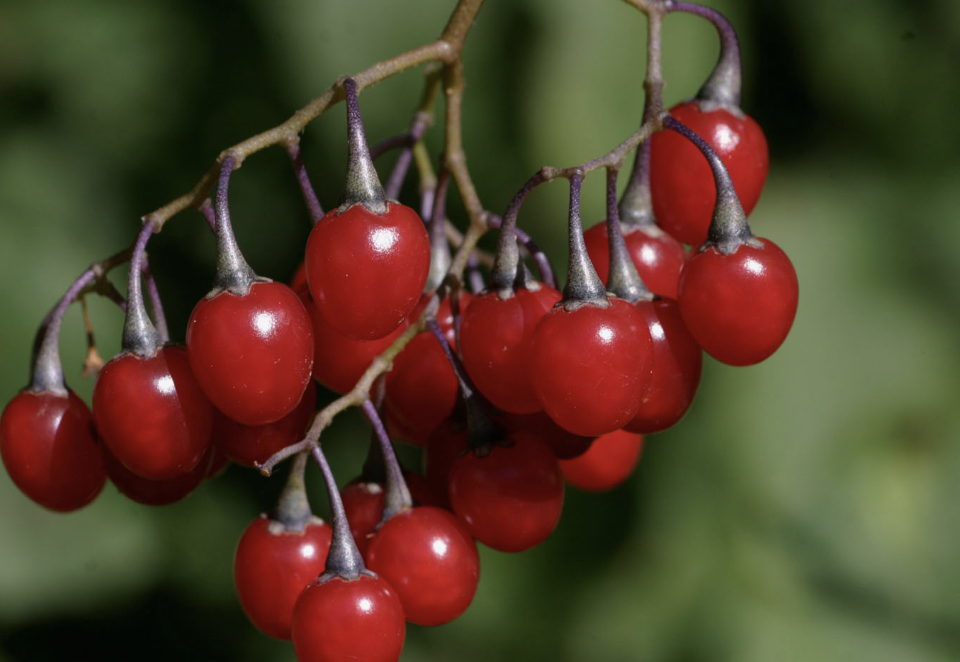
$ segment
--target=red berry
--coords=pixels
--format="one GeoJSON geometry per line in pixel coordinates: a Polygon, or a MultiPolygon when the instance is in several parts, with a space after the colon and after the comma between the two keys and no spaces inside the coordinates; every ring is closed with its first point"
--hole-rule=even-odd
{"type": "Polygon", "coordinates": [[[316,408],[316,386],[310,381],[300,402],[295,409],[278,421],[258,426],[247,426],[237,422],[218,411],[214,413],[212,441],[229,459],[243,466],[252,467],[263,463],[278,451],[301,440],[316,408]]]}
{"type": "MultiPolygon", "coordinates": [[[[634,226],[622,224],[624,238],[627,248],[643,282],[650,291],[660,296],[676,299],[680,270],[686,258],[686,249],[677,239],[654,226],[634,226]]],[[[608,283],[609,269],[609,242],[606,222],[601,222],[592,227],[584,233],[585,244],[592,263],[605,285],[608,283]]]]}
{"type": "MultiPolygon", "coordinates": [[[[681,134],[673,131],[659,131],[651,137],[651,166],[650,179],[653,211],[659,225],[678,240],[698,246],[706,240],[716,200],[716,187],[710,166],[696,146],[681,134]]],[[[760,196],[769,166],[767,142],[759,125],[747,115],[739,117],[724,109],[701,113],[698,100],[692,100],[674,106],[670,111],[671,115],[705,140],[717,153],[727,168],[745,213],[749,215],[760,196]]]]}
{"type": "Polygon", "coordinates": [[[73,511],[90,503],[101,492],[106,480],[101,448],[97,440],[92,414],[84,402],[71,391],[65,396],[52,393],[23,390],[7,404],[0,419],[0,456],[12,481],[29,498],[48,509],[61,512],[73,511]]]}
{"type": "MultiPolygon", "coordinates": [[[[459,382],[440,344],[428,330],[415,336],[394,360],[392,369],[387,373],[385,385],[386,392],[384,405],[389,417],[393,419],[398,429],[402,431],[402,439],[418,446],[424,446],[435,429],[453,413],[459,392],[459,382]]],[[[436,315],[437,322],[451,347],[456,349],[456,336],[450,299],[443,299],[436,315]]],[[[459,301],[460,307],[468,307],[471,302],[471,295],[461,291],[459,301]]],[[[410,317],[416,317],[428,300],[425,296],[410,317]]]]}
{"type": "Polygon", "coordinates": [[[638,301],[635,305],[647,322],[653,342],[653,369],[639,409],[635,417],[623,427],[626,431],[639,433],[653,433],[667,429],[680,420],[691,405],[700,381],[702,365],[702,350],[690,334],[681,316],[677,302],[671,299],[661,299],[653,301],[638,301]]]}
{"type": "Polygon", "coordinates": [[[150,480],[137,475],[125,467],[107,450],[103,450],[103,460],[107,475],[121,493],[133,501],[144,505],[157,506],[168,505],[179,501],[195,490],[208,474],[209,468],[212,461],[212,446],[209,451],[193,469],[169,479],[159,480],[150,480]]]}
{"type": "Polygon", "coordinates": [[[301,531],[286,530],[280,522],[269,519],[266,515],[261,515],[246,528],[238,544],[234,559],[234,581],[241,606],[251,622],[264,633],[280,639],[290,639],[294,606],[302,590],[324,570],[332,534],[330,526],[315,517],[301,531]]]}
{"type": "Polygon", "coordinates": [[[509,433],[526,433],[538,437],[548,445],[558,459],[569,459],[582,454],[589,448],[595,437],[580,436],[567,431],[558,425],[544,413],[540,411],[532,414],[509,414],[501,417],[501,421],[509,433]]]}
{"type": "Polygon", "coordinates": [[[313,375],[319,383],[339,394],[345,394],[353,388],[374,359],[389,347],[406,329],[408,325],[406,319],[392,332],[380,339],[368,341],[352,339],[342,334],[327,322],[311,299],[304,302],[312,320],[314,335],[314,358],[313,375]]]}
{"type": "Polygon", "coordinates": [[[545,540],[557,525],[562,510],[564,489],[562,475],[556,459],[547,445],[536,437],[522,433],[510,438],[515,443],[510,447],[496,446],[483,458],[471,452],[455,459],[449,473],[449,495],[454,512],[464,521],[477,540],[499,551],[518,552],[534,547],[545,540]]]}
{"type": "Polygon", "coordinates": [[[423,455],[425,479],[439,499],[441,507],[451,509],[448,490],[448,482],[450,470],[455,460],[467,450],[467,432],[465,424],[454,419],[450,419],[441,424],[430,436],[423,455]]]}
{"type": "Polygon", "coordinates": [[[349,526],[358,549],[362,556],[366,552],[370,537],[381,520],[385,497],[382,485],[376,482],[367,482],[358,479],[347,484],[340,493],[349,526]]]}
{"type": "Polygon", "coordinates": [[[422,505],[393,515],[373,536],[365,556],[367,567],[387,581],[398,595],[408,621],[421,625],[439,625],[453,620],[463,613],[472,601],[479,579],[479,557],[473,538],[463,522],[446,510],[422,505]]]}
{"type": "Polygon", "coordinates": [[[210,445],[213,410],[193,375],[184,347],[166,346],[159,349],[154,356],[146,358],[130,353],[117,356],[107,363],[99,374],[93,393],[93,415],[102,440],[114,457],[135,474],[153,481],[174,478],[192,470],[198,464],[210,445]]]}
{"type": "Polygon", "coordinates": [[[583,436],[597,436],[620,428],[636,414],[650,375],[652,360],[652,343],[646,323],[635,307],[621,299],[611,298],[607,307],[584,305],[572,311],[557,307],[544,316],[536,330],[533,342],[531,366],[534,386],[543,409],[558,425],[575,434],[583,436]]]}
{"type": "Polygon", "coordinates": [[[309,288],[321,314],[336,330],[351,338],[359,340],[373,340],[384,337],[398,327],[417,304],[429,271],[430,243],[423,222],[414,210],[402,204],[388,202],[386,214],[379,215],[356,203],[344,211],[334,210],[326,214],[314,227],[307,241],[305,263],[309,288]]]}
{"type": "Polygon", "coordinates": [[[315,580],[304,589],[295,605],[292,623],[292,637],[297,658],[301,662],[345,662],[351,660],[367,662],[396,662],[400,658],[405,637],[405,617],[399,598],[387,582],[380,578],[361,574],[358,579],[349,581],[335,577],[325,581],[315,580]]]}
{"type": "Polygon", "coordinates": [[[494,291],[473,298],[464,311],[460,339],[460,348],[464,364],[477,389],[496,407],[504,411],[518,413],[532,413],[542,409],[531,382],[531,346],[536,325],[561,297],[560,293],[548,286],[542,285],[537,289],[517,289],[510,298],[503,299],[494,291]]]}
{"type": "Polygon", "coordinates": [[[298,405],[312,376],[313,358],[312,328],[308,314],[294,291],[281,282],[253,282],[246,296],[238,296],[226,290],[210,298],[204,298],[194,307],[187,329],[187,347],[191,366],[203,390],[218,409],[232,419],[245,425],[262,425],[282,419],[298,405]]]}
{"type": "Polygon", "coordinates": [[[761,238],[762,248],[743,243],[733,252],[725,256],[712,247],[692,255],[681,274],[679,301],[680,312],[691,334],[704,350],[719,361],[736,366],[752,365],[769,357],[784,341],[792,325],[798,305],[798,283],[796,274],[788,257],[775,243],[761,238]]]}
{"type": "Polygon", "coordinates": [[[581,490],[591,492],[601,492],[610,490],[624,482],[632,473],[639,459],[643,445],[643,439],[641,435],[619,430],[599,437],[587,452],[576,458],[569,460],[560,460],[560,466],[567,483],[581,490]]]}

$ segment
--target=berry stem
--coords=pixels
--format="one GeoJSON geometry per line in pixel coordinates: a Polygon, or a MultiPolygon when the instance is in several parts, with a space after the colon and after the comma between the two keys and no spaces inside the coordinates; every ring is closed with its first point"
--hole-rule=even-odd
{"type": "Polygon", "coordinates": [[[697,15],[709,21],[716,29],[721,41],[721,47],[718,61],[710,75],[698,92],[697,99],[701,101],[701,111],[706,112],[722,107],[731,111],[736,110],[738,114],[741,100],[741,66],[738,40],[735,29],[725,16],[714,9],[698,4],[681,0],[665,0],[664,5],[667,11],[680,11],[697,15]]]}
{"type": "Polygon", "coordinates": [[[340,209],[344,211],[354,204],[362,204],[373,213],[383,215],[387,209],[386,196],[375,169],[369,150],[358,102],[356,80],[347,77],[342,84],[346,100],[348,139],[348,156],[347,175],[343,202],[340,209]]]}
{"type": "Polygon", "coordinates": [[[473,385],[460,358],[453,352],[443,331],[434,318],[427,321],[427,327],[440,344],[458,380],[466,411],[468,435],[468,448],[480,458],[489,453],[495,445],[502,443],[506,436],[503,428],[494,419],[491,412],[491,406],[473,385]]]}
{"type": "Polygon", "coordinates": [[[384,425],[376,408],[370,400],[366,400],[361,407],[372,426],[381,451],[385,470],[385,496],[381,525],[395,515],[414,506],[412,499],[394,450],[384,425]]]}
{"type": "Polygon", "coordinates": [[[291,465],[287,479],[274,510],[269,514],[270,519],[281,523],[286,531],[303,532],[313,516],[306,493],[304,476],[308,457],[307,452],[296,455],[291,465]]]}
{"type": "Polygon", "coordinates": [[[198,208],[198,210],[203,215],[209,226],[211,231],[216,235],[216,219],[213,204],[209,198],[206,198],[198,208]]]}
{"type": "Polygon", "coordinates": [[[320,577],[321,583],[337,577],[346,580],[357,580],[361,573],[367,572],[361,555],[352,536],[343,503],[332,472],[326,459],[319,445],[314,445],[310,452],[320,468],[325,481],[329,497],[331,512],[332,539],[324,571],[320,577]]]}
{"type": "Polygon", "coordinates": [[[568,228],[568,243],[569,249],[567,279],[561,303],[568,310],[587,304],[605,307],[609,305],[604,284],[598,276],[585,247],[580,210],[580,193],[583,176],[579,171],[570,175],[570,194],[568,228]]]}
{"type": "Polygon", "coordinates": [[[430,268],[423,292],[431,292],[437,289],[449,270],[451,262],[451,254],[445,231],[446,217],[445,203],[450,176],[448,171],[441,161],[432,208],[429,215],[426,219],[430,236],[431,249],[430,256],[430,268]]]}
{"type": "Polygon", "coordinates": [[[324,212],[313,187],[302,159],[299,138],[298,139],[286,145],[286,150],[294,168],[295,174],[310,217],[311,222],[314,226],[323,216],[324,212]]]}
{"type": "MultiPolygon", "coordinates": [[[[532,258],[537,266],[539,274],[540,281],[557,290],[557,284],[555,272],[546,254],[529,234],[515,226],[513,232],[515,233],[516,239],[532,258]]],[[[490,228],[497,229],[501,227],[502,221],[501,217],[491,214],[487,218],[487,222],[490,228]]]]}
{"type": "Polygon", "coordinates": [[[251,286],[257,279],[256,275],[246,262],[240,250],[233,233],[228,201],[228,193],[230,177],[236,165],[235,158],[228,156],[224,158],[220,173],[216,195],[215,207],[217,249],[217,263],[214,281],[214,288],[208,297],[214,296],[221,291],[228,291],[239,296],[247,295],[251,286]]]}
{"type": "Polygon", "coordinates": [[[713,246],[722,254],[726,255],[732,253],[742,244],[758,245],[759,243],[752,235],[747,219],[729,174],[720,157],[706,141],[682,123],[669,116],[664,119],[664,127],[679,133],[692,142],[701,152],[707,160],[712,170],[717,191],[717,198],[707,240],[699,249],[700,253],[713,246]]]}
{"type": "Polygon", "coordinates": [[[607,289],[617,296],[631,303],[641,300],[651,300],[653,296],[643,282],[630,255],[624,239],[617,206],[617,182],[618,168],[612,167],[607,169],[607,226],[610,256],[607,289]]]}
{"type": "Polygon", "coordinates": [[[141,287],[141,275],[143,268],[146,245],[155,230],[152,222],[145,222],[137,237],[130,260],[130,268],[128,280],[127,307],[122,338],[122,350],[146,358],[154,356],[162,341],[155,327],[146,312],[141,287]]]}
{"type": "Polygon", "coordinates": [[[59,339],[63,318],[69,306],[96,277],[94,269],[89,268],[72,284],[43,322],[37,332],[32,361],[31,381],[28,390],[38,393],[49,392],[65,398],[68,394],[64,379],[62,365],[59,353],[59,339]]]}
{"type": "MultiPolygon", "coordinates": [[[[534,189],[545,181],[543,173],[539,171],[529,179],[517,193],[508,205],[500,223],[500,231],[497,250],[491,277],[491,287],[501,293],[501,298],[506,298],[513,294],[512,286],[517,276],[518,267],[520,260],[516,229],[519,210],[526,198],[534,189]]],[[[488,218],[487,224],[491,225],[488,218]]]]}
{"type": "Polygon", "coordinates": [[[150,268],[148,260],[144,256],[143,265],[143,276],[146,282],[147,293],[150,299],[151,310],[153,314],[154,323],[161,343],[165,343],[169,342],[170,338],[168,327],[162,303],[157,285],[150,268]]]}

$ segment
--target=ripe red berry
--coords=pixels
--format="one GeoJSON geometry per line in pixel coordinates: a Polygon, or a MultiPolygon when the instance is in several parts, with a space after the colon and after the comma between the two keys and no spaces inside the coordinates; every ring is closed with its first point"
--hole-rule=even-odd
{"type": "Polygon", "coordinates": [[[190,368],[185,348],[177,346],[162,347],[151,357],[145,358],[132,353],[122,354],[109,361],[100,372],[93,393],[93,413],[97,429],[106,447],[126,468],[141,477],[156,481],[174,478],[192,470],[198,464],[210,445],[213,411],[209,401],[201,390],[190,368]]]}
{"type": "Polygon", "coordinates": [[[329,324],[321,314],[311,298],[304,301],[312,321],[314,334],[314,358],[313,375],[319,383],[339,394],[345,394],[353,388],[374,359],[390,346],[406,329],[408,325],[406,319],[392,332],[380,339],[368,341],[352,339],[344,335],[329,324]]]}
{"type": "Polygon", "coordinates": [[[129,470],[106,449],[103,450],[103,459],[106,472],[111,481],[123,495],[133,501],[144,505],[155,506],[168,505],[179,501],[195,490],[209,474],[209,470],[212,463],[213,447],[208,452],[193,469],[169,479],[157,480],[150,480],[137,475],[129,470]]]}
{"type": "Polygon", "coordinates": [[[355,340],[375,340],[391,333],[398,327],[417,304],[429,271],[430,243],[423,222],[414,210],[402,204],[388,202],[386,214],[377,215],[362,204],[355,204],[343,211],[336,209],[326,214],[312,230],[306,246],[305,266],[310,291],[320,313],[334,329],[355,340]]]}
{"type": "Polygon", "coordinates": [[[650,381],[644,393],[640,407],[635,417],[623,427],[626,431],[639,433],[653,433],[667,429],[679,421],[690,407],[699,385],[702,366],[702,350],[690,333],[682,319],[677,301],[670,299],[661,299],[652,301],[638,301],[635,305],[647,322],[653,342],[653,366],[650,381]]]}
{"type": "Polygon", "coordinates": [[[624,482],[632,473],[639,459],[643,445],[643,439],[641,435],[620,430],[598,437],[588,451],[576,458],[560,461],[560,466],[567,483],[581,490],[589,492],[601,492],[610,490],[624,482]]]}
{"type": "Polygon", "coordinates": [[[310,319],[298,296],[283,283],[255,281],[243,297],[224,290],[210,298],[204,298],[195,306],[188,324],[186,340],[191,367],[203,390],[218,409],[234,420],[245,425],[262,425],[282,419],[298,405],[312,376],[313,358],[313,340],[310,319]]]}
{"type": "Polygon", "coordinates": [[[510,298],[502,299],[497,291],[492,291],[472,299],[463,314],[460,338],[460,349],[464,364],[477,389],[496,407],[504,411],[518,413],[532,413],[542,409],[532,384],[531,347],[536,325],[561,298],[560,292],[543,284],[535,289],[522,288],[515,290],[510,298]]]}
{"type": "Polygon", "coordinates": [[[692,255],[681,274],[679,301],[680,312],[691,334],[704,350],[719,361],[736,366],[752,365],[769,357],[784,341],[792,325],[798,307],[798,283],[796,273],[788,257],[777,245],[766,239],[759,239],[761,248],[745,243],[728,255],[723,255],[714,247],[692,255]]]}
{"type": "Polygon", "coordinates": [[[38,392],[23,390],[7,404],[0,419],[0,456],[12,481],[29,498],[48,509],[61,512],[73,511],[90,503],[101,492],[106,480],[101,448],[97,440],[92,414],[84,402],[71,391],[66,395],[58,395],[49,391],[38,392]]]}
{"type": "Polygon", "coordinates": [[[558,459],[569,459],[582,454],[589,448],[595,437],[580,436],[572,433],[562,428],[551,419],[543,411],[530,414],[508,414],[499,418],[509,433],[526,433],[538,437],[548,445],[558,459]]]}
{"type": "Polygon", "coordinates": [[[295,605],[292,623],[292,637],[297,658],[301,662],[332,662],[354,660],[369,662],[396,662],[400,658],[405,637],[405,618],[403,608],[397,595],[385,580],[362,573],[357,579],[348,581],[336,576],[326,581],[315,580],[304,589],[295,605]]]}
{"type": "Polygon", "coordinates": [[[483,458],[469,452],[454,461],[449,473],[449,495],[454,512],[465,522],[475,538],[486,545],[500,551],[517,552],[532,548],[545,540],[557,525],[562,510],[564,489],[562,475],[556,459],[547,445],[536,437],[520,433],[511,438],[513,446],[496,446],[483,458]]]}
{"type": "MultiPolygon", "coordinates": [[[[386,375],[384,407],[395,428],[401,432],[401,438],[415,445],[424,446],[435,429],[453,413],[459,391],[459,382],[439,342],[430,332],[426,331],[414,337],[395,358],[392,369],[386,375]]],[[[437,321],[451,347],[456,347],[456,336],[450,299],[443,299],[436,315],[437,321]]],[[[461,292],[459,302],[461,307],[468,307],[472,300],[468,293],[461,292]]],[[[411,317],[417,316],[427,301],[426,296],[412,313],[411,317]]]]}
{"type": "Polygon", "coordinates": [[[652,360],[652,343],[646,323],[634,306],[621,299],[611,298],[609,306],[583,305],[571,312],[560,306],[555,308],[542,319],[536,330],[533,342],[531,367],[534,386],[543,409],[558,425],[575,434],[583,436],[597,436],[620,428],[636,414],[650,375],[652,360]]]}
{"type": "Polygon", "coordinates": [[[408,621],[421,625],[439,625],[453,620],[465,611],[473,599],[479,580],[479,557],[474,540],[464,523],[448,511],[433,507],[421,506],[400,512],[386,521],[371,539],[365,557],[367,567],[387,581],[394,589],[399,597],[408,621]]]}
{"type": "Polygon", "coordinates": [[[272,423],[255,426],[247,426],[237,422],[218,411],[214,411],[212,441],[229,459],[243,466],[252,467],[263,463],[278,451],[301,440],[316,408],[316,385],[310,381],[301,400],[295,409],[279,420],[272,423]]]}
{"type": "MultiPolygon", "coordinates": [[[[622,223],[624,239],[630,255],[645,286],[653,293],[665,297],[676,299],[680,270],[686,258],[686,251],[683,245],[674,237],[655,226],[633,226],[622,223]]],[[[601,222],[592,227],[584,233],[585,244],[593,265],[604,284],[608,284],[609,270],[609,242],[606,222],[601,222]]]]}
{"type": "Polygon", "coordinates": [[[370,537],[381,520],[385,497],[382,485],[376,482],[369,482],[361,480],[355,480],[347,484],[340,493],[352,536],[361,555],[365,555],[369,542],[370,537]]]}
{"type": "MultiPolygon", "coordinates": [[[[681,135],[672,131],[662,131],[652,135],[650,182],[654,214],[660,226],[680,241],[698,246],[706,240],[713,213],[717,192],[710,166],[696,146],[681,135]]],[[[745,213],[749,215],[760,196],[769,166],[767,142],[759,125],[747,115],[740,117],[723,108],[704,113],[700,109],[700,101],[692,100],[674,106],[669,112],[672,116],[698,134],[716,151],[727,168],[745,213]]]]}
{"type": "Polygon", "coordinates": [[[300,531],[286,529],[282,523],[261,515],[246,528],[238,544],[234,559],[234,581],[241,607],[251,622],[264,633],[280,639],[290,639],[294,606],[302,590],[323,571],[331,541],[331,528],[320,519],[314,518],[300,531]]]}

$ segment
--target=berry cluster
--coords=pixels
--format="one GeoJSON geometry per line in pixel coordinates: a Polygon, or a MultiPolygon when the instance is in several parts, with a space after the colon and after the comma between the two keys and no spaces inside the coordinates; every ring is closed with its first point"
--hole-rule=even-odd
{"type": "Polygon", "coordinates": [[[397,660],[403,647],[406,622],[439,626],[466,611],[479,584],[478,542],[504,552],[521,552],[542,543],[559,524],[566,483],[587,491],[609,491],[627,479],[639,459],[645,436],[670,428],[687,413],[699,386],[704,351],[730,366],[752,365],[769,357],[785,340],[797,311],[798,285],[790,260],[772,241],[753,236],[746,219],[761,193],[768,166],[767,145],[758,125],[739,109],[739,58],[735,35],[723,16],[702,6],[671,0],[635,3],[650,16],[651,42],[659,40],[660,20],[669,11],[687,11],[711,20],[722,38],[721,60],[695,99],[664,111],[659,86],[659,53],[651,50],[643,126],[609,154],[571,168],[543,168],[524,185],[498,218],[476,200],[459,141],[460,49],[481,1],[461,0],[438,45],[396,58],[336,84],[315,106],[346,100],[349,158],[342,204],[324,215],[301,160],[295,130],[276,131],[287,148],[313,221],[302,263],[290,286],[258,276],[245,260],[233,235],[228,200],[230,175],[248,153],[229,149],[190,203],[204,212],[219,248],[213,288],[192,310],[182,346],[172,343],[146,257],[147,242],[177,209],[175,204],[148,216],[132,247],[85,270],[45,319],[37,336],[31,383],[7,405],[0,420],[0,456],[20,491],[46,508],[67,513],[91,503],[109,478],[127,498],[158,506],[180,500],[231,462],[269,474],[288,457],[292,466],[276,507],[249,524],[237,547],[233,572],[240,604],[252,623],[269,636],[292,640],[299,660],[397,660]],[[108,294],[126,310],[121,351],[99,371],[91,409],[66,387],[57,347],[67,306],[91,292],[108,294]],[[356,96],[363,86],[432,58],[445,64],[429,71],[421,109],[408,133],[369,148],[356,96]],[[561,292],[547,257],[517,224],[521,205],[535,188],[560,177],[570,180],[567,281],[561,292]],[[373,429],[369,456],[358,478],[339,491],[318,440],[336,413],[359,405],[373,429]],[[396,200],[416,150],[425,154],[423,139],[441,82],[449,105],[444,157],[435,175],[428,159],[417,158],[421,189],[420,213],[396,200]],[[583,232],[579,191],[585,176],[601,167],[607,174],[606,222],[583,232]],[[303,481],[310,457],[320,465],[331,499],[330,525],[312,514],[303,481]],[[446,198],[451,181],[460,191],[471,223],[463,236],[447,219],[446,198]],[[422,447],[423,473],[400,467],[390,439],[422,447]],[[392,147],[401,150],[387,187],[382,186],[373,159],[392,147]],[[108,270],[128,260],[130,267],[126,299],[103,278],[108,270]],[[635,148],[635,164],[624,193],[618,197],[617,180],[624,156],[635,148]],[[500,237],[493,257],[477,249],[477,238],[498,227],[500,237]],[[318,410],[317,382],[338,396],[318,410]],[[214,203],[205,198],[215,179],[214,203]]]}

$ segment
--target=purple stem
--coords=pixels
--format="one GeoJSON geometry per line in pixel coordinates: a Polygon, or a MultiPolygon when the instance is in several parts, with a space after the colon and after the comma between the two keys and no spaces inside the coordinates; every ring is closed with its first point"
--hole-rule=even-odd
{"type": "Polygon", "coordinates": [[[517,219],[519,210],[527,196],[538,186],[544,183],[545,179],[542,172],[538,172],[527,181],[510,202],[505,212],[500,225],[500,231],[497,250],[491,276],[491,288],[498,290],[511,291],[516,278],[520,259],[517,241],[517,219]]]}
{"type": "MultiPolygon", "coordinates": [[[[516,238],[531,256],[537,266],[541,282],[557,290],[557,282],[555,272],[549,260],[549,258],[530,235],[518,227],[514,227],[514,234],[516,238]]],[[[494,229],[502,228],[502,220],[499,216],[491,215],[487,217],[488,226],[494,229]]]]}
{"type": "Polygon", "coordinates": [[[480,268],[479,261],[474,251],[468,256],[466,268],[467,279],[470,289],[473,294],[478,294],[484,290],[486,286],[480,268]]]}
{"type": "Polygon", "coordinates": [[[127,306],[122,339],[122,350],[146,358],[154,356],[161,342],[157,330],[147,314],[141,288],[141,277],[144,267],[146,245],[155,231],[154,222],[146,222],[137,236],[131,256],[128,280],[127,306]]]}
{"type": "MultiPolygon", "coordinates": [[[[663,3],[667,11],[680,11],[693,14],[706,19],[716,28],[721,41],[721,47],[718,61],[710,75],[697,94],[698,99],[716,107],[739,108],[741,97],[741,68],[738,39],[734,28],[725,16],[714,9],[694,3],[681,0],[667,0],[663,3]]],[[[704,108],[705,113],[713,108],[704,108]]]]}
{"type": "Polygon", "coordinates": [[[381,215],[386,212],[385,193],[372,161],[357,98],[356,81],[350,77],[343,81],[347,114],[348,144],[348,164],[343,206],[348,207],[358,203],[363,205],[373,213],[381,215]]]}
{"type": "Polygon", "coordinates": [[[583,176],[579,171],[570,177],[570,195],[568,225],[568,262],[567,281],[563,291],[562,304],[573,304],[588,303],[603,306],[607,305],[606,288],[596,272],[587,252],[584,241],[580,208],[580,193],[583,176]]]}
{"type": "Polygon", "coordinates": [[[618,170],[610,167],[607,171],[607,223],[609,254],[609,271],[607,289],[619,297],[633,304],[640,299],[649,300],[652,295],[644,285],[625,243],[617,205],[617,180],[618,170]]]}
{"type": "Polygon", "coordinates": [[[372,426],[379,442],[383,458],[386,475],[385,496],[384,506],[380,526],[397,514],[412,507],[413,503],[409,490],[403,477],[402,471],[387,432],[375,405],[369,399],[364,401],[361,407],[372,426]]]}
{"type": "Polygon", "coordinates": [[[451,262],[451,256],[446,234],[446,216],[445,207],[446,195],[450,177],[449,171],[443,166],[441,160],[441,166],[434,195],[433,205],[427,222],[431,245],[430,268],[427,280],[424,286],[424,292],[431,292],[437,289],[445,277],[451,262]]]}
{"type": "Polygon", "coordinates": [[[228,201],[228,193],[230,177],[235,166],[235,159],[228,155],[223,161],[216,193],[215,207],[217,250],[217,264],[213,287],[241,296],[247,294],[251,286],[256,281],[256,276],[245,260],[236,241],[232,227],[228,201]]]}
{"type": "Polygon", "coordinates": [[[169,332],[158,288],[146,258],[144,258],[143,265],[143,275],[146,280],[147,293],[150,298],[152,312],[156,329],[162,344],[169,342],[170,338],[169,332]]]}
{"type": "Polygon", "coordinates": [[[717,191],[717,196],[707,241],[699,250],[703,251],[712,246],[724,255],[732,253],[741,244],[755,241],[730,176],[723,162],[711,146],[701,137],[688,127],[672,117],[664,118],[664,127],[679,133],[692,142],[706,158],[712,170],[717,191]]]}
{"type": "Polygon", "coordinates": [[[96,271],[91,267],[84,271],[72,284],[43,321],[36,335],[32,364],[31,379],[28,390],[39,393],[46,391],[65,398],[68,393],[64,380],[63,371],[58,348],[63,319],[68,308],[82,290],[96,279],[96,271]]]}
{"type": "Polygon", "coordinates": [[[323,216],[324,212],[313,187],[301,157],[300,141],[287,145],[287,152],[290,158],[295,171],[296,177],[309,213],[312,224],[316,224],[323,216]]]}
{"type": "Polygon", "coordinates": [[[216,235],[216,221],[215,212],[211,201],[208,197],[198,209],[204,216],[212,232],[216,235]]]}
{"type": "Polygon", "coordinates": [[[315,445],[312,450],[312,456],[320,467],[325,481],[329,497],[331,512],[332,539],[324,571],[320,578],[322,582],[338,577],[344,580],[356,580],[362,573],[366,574],[366,569],[361,555],[354,540],[340,494],[330,467],[319,445],[315,445]]]}

